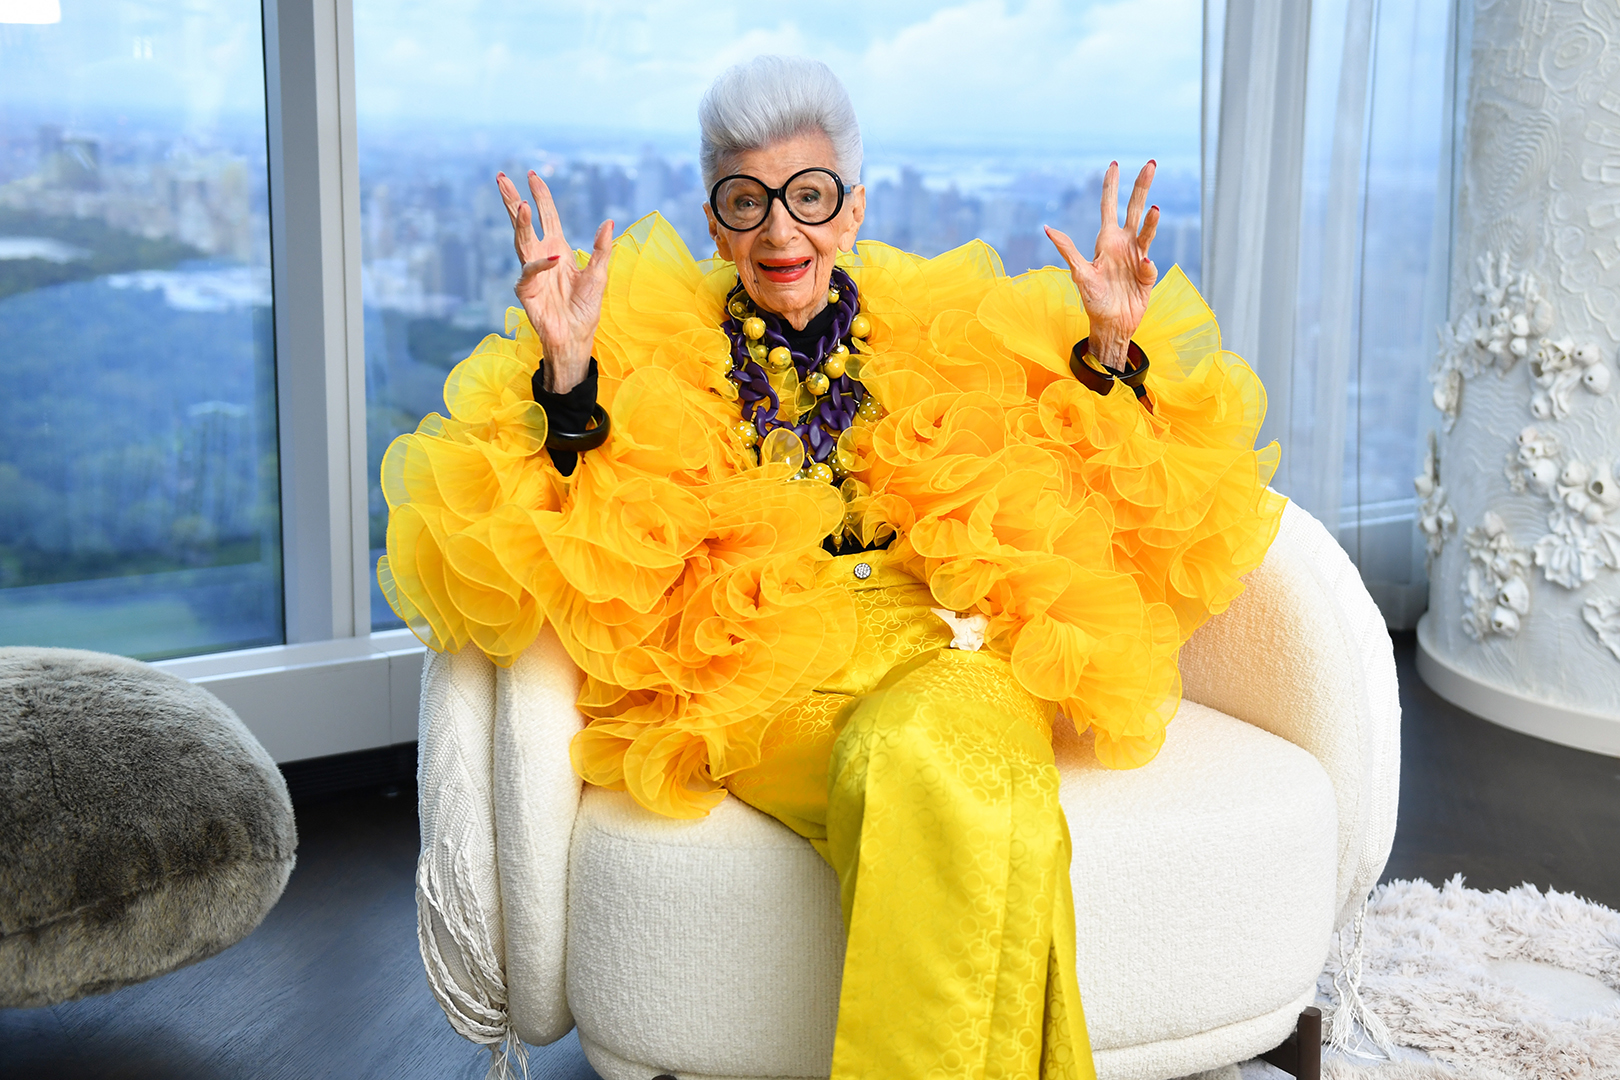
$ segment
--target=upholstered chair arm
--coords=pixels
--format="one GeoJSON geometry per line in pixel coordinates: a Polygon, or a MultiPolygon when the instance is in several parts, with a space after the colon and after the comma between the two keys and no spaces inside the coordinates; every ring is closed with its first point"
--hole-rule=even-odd
{"type": "Polygon", "coordinates": [[[430,986],[455,1030],[472,1041],[493,1045],[514,1034],[532,1045],[554,1042],[573,1028],[564,984],[567,854],[582,787],[569,765],[568,742],[583,723],[575,706],[580,676],[550,628],[507,669],[498,669],[473,647],[454,655],[429,652],[425,660],[419,721],[419,806],[422,840],[417,882],[419,939],[430,986]]]}
{"type": "Polygon", "coordinates": [[[1344,551],[1315,518],[1291,502],[1285,510],[1279,533],[1263,564],[1249,575],[1246,593],[1194,635],[1180,654],[1185,698],[1220,710],[1296,744],[1318,758],[1333,784],[1338,810],[1338,927],[1352,918],[1365,895],[1380,877],[1392,846],[1399,797],[1400,711],[1392,646],[1383,619],[1344,551]]]}
{"type": "Polygon", "coordinates": [[[509,1018],[513,1029],[524,1042],[543,1046],[564,1036],[575,1026],[566,997],[565,977],[568,853],[583,786],[570,764],[569,742],[584,724],[575,704],[582,676],[563,649],[554,630],[546,626],[537,641],[510,666],[497,672],[494,735],[494,806],[504,933],[509,1018]]]}
{"type": "Polygon", "coordinates": [[[452,655],[428,651],[424,661],[419,718],[418,749],[419,816],[422,844],[417,873],[418,937],[429,985],[455,1031],[483,1045],[500,1042],[508,1033],[499,886],[497,879],[493,798],[493,742],[496,690],[495,667],[480,653],[471,649],[452,655]]]}

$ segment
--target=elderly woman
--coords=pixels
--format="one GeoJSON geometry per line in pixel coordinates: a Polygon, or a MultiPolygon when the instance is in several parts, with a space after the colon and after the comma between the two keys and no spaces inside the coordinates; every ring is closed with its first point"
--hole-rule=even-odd
{"type": "Polygon", "coordinates": [[[993,250],[978,242],[929,260],[856,239],[864,216],[860,132],[843,86],[818,62],[763,57],[723,74],[701,104],[702,157],[716,257],[698,263],[656,215],[617,239],[604,222],[589,257],[571,253],[544,181],[528,174],[542,230],[510,179],[498,177],[523,267],[505,337],[491,335],[446,381],[449,418],[433,415],[389,450],[382,480],[393,510],[379,578],[393,607],[432,649],[474,647],[507,664],[549,625],[586,676],[577,704],[589,722],[571,744],[575,771],[665,816],[701,817],[730,792],[806,837],[838,872],[847,940],[833,1076],[1093,1076],[1075,973],[1068,842],[1052,748],[1054,724],[1074,725],[1106,767],[1135,768],[1154,757],[1179,701],[1177,649],[1201,622],[1230,603],[1276,533],[1281,500],[1266,489],[1277,451],[1252,449],[1264,395],[1248,368],[1222,351],[1211,314],[1178,270],[1155,288],[1149,161],[1118,225],[1118,165],[1108,168],[1094,258],[1047,230],[1068,266],[1007,278],[993,250]]]}

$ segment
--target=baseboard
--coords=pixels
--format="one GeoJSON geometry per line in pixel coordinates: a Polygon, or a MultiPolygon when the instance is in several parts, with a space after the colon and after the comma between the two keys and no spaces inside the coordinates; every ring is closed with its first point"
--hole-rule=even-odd
{"type": "Polygon", "coordinates": [[[1620,717],[1599,714],[1528,698],[1506,687],[1491,684],[1465,672],[1441,657],[1430,646],[1430,613],[1418,621],[1416,666],[1422,681],[1444,699],[1474,715],[1523,734],[1584,751],[1620,757],[1620,717]]]}
{"type": "Polygon", "coordinates": [[[402,789],[414,781],[417,767],[417,743],[411,742],[353,752],[280,763],[279,767],[295,804],[308,804],[359,792],[397,787],[402,789]]]}

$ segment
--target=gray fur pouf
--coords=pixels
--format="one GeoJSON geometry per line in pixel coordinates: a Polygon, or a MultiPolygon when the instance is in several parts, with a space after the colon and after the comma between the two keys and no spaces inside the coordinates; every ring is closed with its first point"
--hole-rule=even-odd
{"type": "Polygon", "coordinates": [[[232,711],[208,692],[135,660],[78,650],[0,647],[0,1007],[34,1007],[110,991],[212,956],[252,932],[279,898],[293,867],[296,835],[288,791],[275,763],[232,711]]]}

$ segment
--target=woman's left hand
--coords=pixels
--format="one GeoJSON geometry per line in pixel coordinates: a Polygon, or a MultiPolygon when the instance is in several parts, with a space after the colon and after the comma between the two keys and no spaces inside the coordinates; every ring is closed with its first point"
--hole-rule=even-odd
{"type": "Polygon", "coordinates": [[[1125,227],[1118,224],[1119,163],[1112,163],[1104,177],[1101,201],[1101,223],[1093,260],[1083,258],[1068,235],[1049,227],[1044,230],[1067,262],[1080,293],[1089,321],[1089,353],[1113,370],[1125,370],[1129,364],[1127,347],[1142,319],[1158,274],[1147,254],[1160,218],[1158,206],[1147,207],[1147,198],[1157,163],[1151,160],[1140,171],[1127,207],[1125,227]]]}

